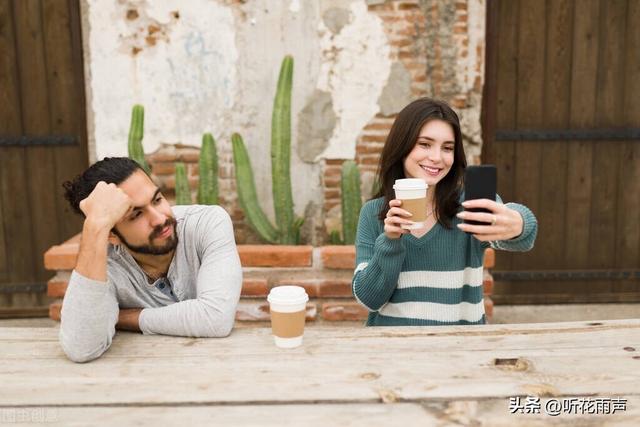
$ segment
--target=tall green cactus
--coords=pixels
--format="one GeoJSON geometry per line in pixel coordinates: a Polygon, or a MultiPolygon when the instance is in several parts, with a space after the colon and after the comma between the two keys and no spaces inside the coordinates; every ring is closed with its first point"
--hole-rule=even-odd
{"type": "Polygon", "coordinates": [[[341,171],[341,206],[342,218],[343,238],[344,244],[350,245],[355,243],[355,238],[359,215],[362,205],[360,186],[360,175],[356,163],[352,160],[348,160],[343,163],[341,171]]]}
{"type": "Polygon", "coordinates": [[[202,145],[199,160],[199,180],[197,198],[198,204],[209,205],[213,205],[218,203],[218,161],[214,137],[209,133],[204,133],[202,140],[202,145]]]}
{"type": "Polygon", "coordinates": [[[265,240],[270,243],[278,243],[278,232],[272,225],[262,210],[258,202],[253,173],[249,157],[242,138],[239,134],[235,133],[231,137],[237,189],[240,205],[253,229],[265,240]]]}
{"type": "Polygon", "coordinates": [[[144,107],[138,104],[133,106],[131,117],[130,129],[128,139],[128,157],[135,161],[149,174],[152,172],[144,157],[144,152],[142,144],[144,129],[144,107]]]}
{"type": "Polygon", "coordinates": [[[295,235],[298,231],[293,228],[294,218],[290,170],[291,132],[291,102],[293,67],[293,58],[286,55],[282,62],[273,106],[272,119],[271,140],[272,186],[276,225],[280,234],[280,239],[283,244],[292,244],[296,243],[295,235]]]}
{"type": "Polygon", "coordinates": [[[185,164],[181,162],[177,162],[175,165],[175,183],[176,205],[189,205],[192,203],[191,196],[186,170],[185,164]]]}
{"type": "Polygon", "coordinates": [[[260,235],[265,240],[282,244],[297,244],[300,239],[300,229],[305,219],[294,217],[290,167],[291,137],[291,99],[293,72],[293,58],[286,55],[282,62],[273,106],[271,136],[272,186],[273,199],[276,222],[276,227],[272,226],[258,204],[255,192],[255,185],[248,157],[240,161],[236,160],[236,154],[246,154],[246,150],[240,136],[236,134],[232,139],[234,150],[234,163],[236,167],[236,179],[238,187],[238,192],[241,203],[247,204],[243,208],[252,226],[260,235]],[[240,180],[251,178],[250,189],[248,183],[240,180]]]}

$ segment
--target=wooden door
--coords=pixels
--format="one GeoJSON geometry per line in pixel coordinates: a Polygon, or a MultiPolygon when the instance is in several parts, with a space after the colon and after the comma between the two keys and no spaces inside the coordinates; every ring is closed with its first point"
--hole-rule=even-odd
{"type": "Polygon", "coordinates": [[[80,230],[80,219],[71,213],[63,197],[61,183],[79,173],[88,165],[86,134],[79,6],[78,0],[0,0],[0,315],[17,314],[47,305],[45,283],[52,273],[43,269],[43,253],[52,245],[61,242],[80,230]]]}
{"type": "Polygon", "coordinates": [[[505,200],[522,202],[533,210],[539,220],[539,234],[535,248],[527,254],[498,253],[496,263],[496,302],[524,303],[640,301],[640,0],[490,0],[488,4],[487,33],[487,69],[483,116],[484,137],[483,162],[498,165],[498,190],[505,200]]]}

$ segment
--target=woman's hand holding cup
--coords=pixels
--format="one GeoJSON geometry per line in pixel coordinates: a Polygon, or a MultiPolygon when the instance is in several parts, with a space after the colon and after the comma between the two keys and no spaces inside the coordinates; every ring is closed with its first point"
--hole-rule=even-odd
{"type": "Polygon", "coordinates": [[[399,239],[403,234],[407,234],[411,231],[402,227],[402,225],[410,225],[414,223],[408,219],[413,215],[411,213],[401,208],[402,200],[394,199],[389,202],[389,210],[384,221],[384,232],[388,239],[399,239]]]}

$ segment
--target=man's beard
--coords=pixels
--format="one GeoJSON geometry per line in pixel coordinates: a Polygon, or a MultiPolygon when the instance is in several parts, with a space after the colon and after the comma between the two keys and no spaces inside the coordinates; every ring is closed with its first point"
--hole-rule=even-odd
{"type": "Polygon", "coordinates": [[[149,244],[137,246],[130,244],[114,227],[113,231],[119,238],[122,243],[131,251],[139,254],[156,255],[164,255],[169,253],[175,249],[178,243],[177,230],[177,222],[175,218],[169,217],[163,225],[155,227],[149,237],[149,244]],[[173,234],[163,246],[153,245],[153,239],[160,235],[163,229],[170,225],[173,227],[173,234]]]}

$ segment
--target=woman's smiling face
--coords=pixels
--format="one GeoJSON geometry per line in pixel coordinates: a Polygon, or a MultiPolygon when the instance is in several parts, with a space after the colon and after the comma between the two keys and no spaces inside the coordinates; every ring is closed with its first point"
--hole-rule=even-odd
{"type": "Polygon", "coordinates": [[[454,162],[455,139],[453,127],[447,122],[437,119],[433,119],[424,124],[420,132],[414,147],[404,160],[403,164],[406,177],[423,179],[430,186],[434,186],[444,178],[451,169],[454,162]]]}

